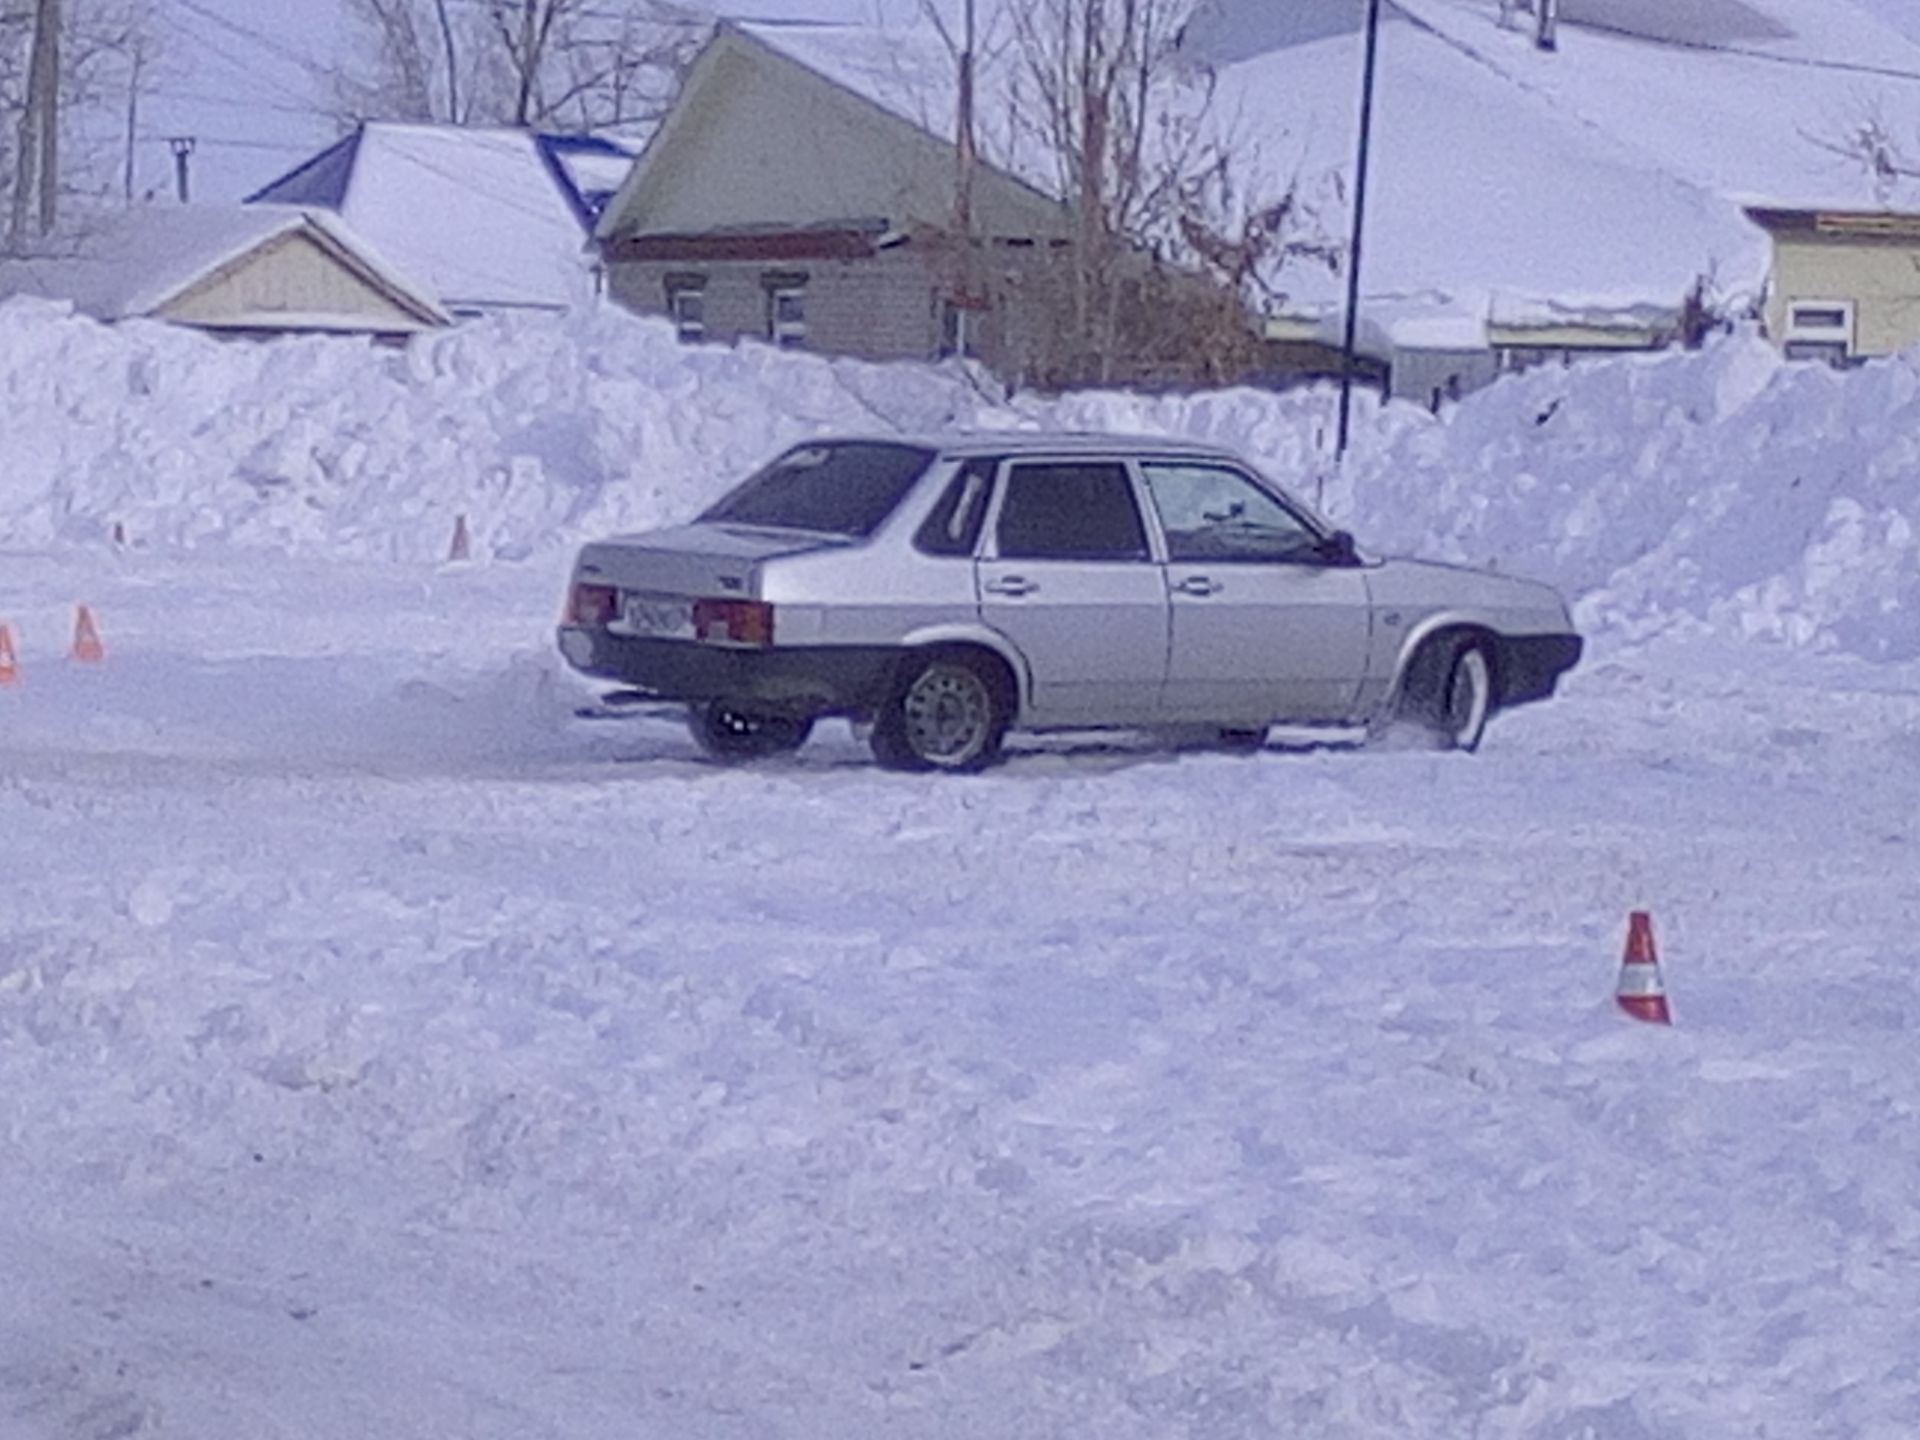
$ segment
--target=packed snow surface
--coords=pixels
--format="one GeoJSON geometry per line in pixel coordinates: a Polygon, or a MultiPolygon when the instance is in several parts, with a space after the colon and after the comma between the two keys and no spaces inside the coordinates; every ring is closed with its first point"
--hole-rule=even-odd
{"type": "Polygon", "coordinates": [[[237,347],[20,304],[0,308],[0,605],[18,672],[0,691],[0,1434],[5,1440],[841,1436],[1583,1440],[1910,1440],[1920,1422],[1920,825],[1920,635],[1914,622],[1920,372],[1904,359],[1845,374],[1780,364],[1761,343],[1514,378],[1442,415],[1367,408],[1348,470],[1325,466],[1326,394],[1001,401],[967,374],[675,345],[666,327],[610,315],[473,327],[390,353],[334,340],[237,347]],[[1411,549],[1553,579],[1576,598],[1590,653],[1553,701],[1498,717],[1480,756],[1273,747],[1250,758],[1171,749],[1146,737],[1031,740],[976,780],[887,774],[839,724],[785,763],[714,767],[668,719],[584,720],[549,640],[571,546],[588,534],[685,517],[781,442],[831,430],[919,430],[942,424],[1097,426],[1198,435],[1239,447],[1380,549],[1411,549]],[[1629,909],[1652,912],[1677,1025],[1636,1026],[1610,1000],[1629,909]],[[105,641],[102,664],[65,658],[80,602],[105,641]],[[456,515],[477,538],[472,563],[443,563],[456,515]]]}

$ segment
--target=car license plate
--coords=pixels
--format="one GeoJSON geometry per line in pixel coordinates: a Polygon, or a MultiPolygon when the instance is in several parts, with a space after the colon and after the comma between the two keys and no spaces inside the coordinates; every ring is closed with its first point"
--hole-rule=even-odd
{"type": "Polygon", "coordinates": [[[623,598],[622,618],[627,629],[637,635],[678,638],[691,638],[694,632],[691,601],[684,598],[632,592],[627,592],[623,598]]]}

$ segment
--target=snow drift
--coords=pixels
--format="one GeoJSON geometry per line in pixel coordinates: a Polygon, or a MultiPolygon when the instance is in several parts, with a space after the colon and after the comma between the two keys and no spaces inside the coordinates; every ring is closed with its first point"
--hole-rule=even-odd
{"type": "Polygon", "coordinates": [[[323,338],[236,345],[145,322],[108,329],[41,302],[0,306],[0,396],[10,420],[0,515],[14,546],[99,545],[120,525],[133,544],[161,548],[225,545],[367,560],[439,558],[458,513],[467,515],[482,554],[511,561],[563,551],[587,535],[681,519],[782,444],[824,431],[913,432],[948,426],[1108,428],[1210,439],[1243,451],[1379,548],[1413,551],[1540,576],[1581,597],[1585,624],[1643,635],[1680,622],[1877,659],[1920,655],[1917,468],[1920,464],[1920,361],[1908,356],[1847,372],[1782,363],[1756,335],[1730,337],[1704,353],[1641,357],[1513,376],[1437,418],[1408,407],[1363,405],[1357,450],[1342,474],[1330,465],[1331,390],[1008,398],[960,367],[882,366],[749,347],[680,347],[665,324],[612,311],[471,325],[394,352],[323,338]]]}

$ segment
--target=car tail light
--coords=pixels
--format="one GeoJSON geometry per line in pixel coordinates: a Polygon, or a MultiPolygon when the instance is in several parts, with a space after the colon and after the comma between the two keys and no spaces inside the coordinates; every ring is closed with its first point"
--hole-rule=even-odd
{"type": "Polygon", "coordinates": [[[566,622],[572,625],[594,627],[606,627],[618,615],[618,592],[616,587],[598,584],[575,583],[570,591],[567,608],[566,622]]]}
{"type": "Polygon", "coordinates": [[[694,602],[692,614],[695,637],[704,642],[742,646],[767,646],[772,644],[774,631],[774,613],[772,605],[762,601],[742,600],[701,599],[694,602]]]}

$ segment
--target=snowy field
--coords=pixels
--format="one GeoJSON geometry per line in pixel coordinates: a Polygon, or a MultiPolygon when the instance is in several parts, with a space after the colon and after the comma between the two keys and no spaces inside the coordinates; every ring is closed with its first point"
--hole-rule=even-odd
{"type": "Polygon", "coordinates": [[[140,326],[114,333],[22,305],[0,309],[0,618],[16,641],[19,681],[0,690],[0,1440],[849,1440],[1913,1440],[1920,1422],[1920,365],[1894,361],[1846,376],[1776,364],[1760,344],[1509,381],[1445,417],[1368,413],[1363,451],[1326,503],[1366,539],[1543,576],[1577,594],[1591,652],[1554,701],[1497,718],[1478,757],[1279,747],[1245,758],[1119,742],[1027,744],[981,778],[881,773],[840,725],[790,760],[736,771],[709,765],[671,723],[585,721],[550,649],[570,545],[589,533],[683,515],[781,441],[825,428],[1060,422],[1181,431],[1235,443],[1311,495],[1325,397],[1084,398],[1055,408],[998,405],[954,374],[674,347],[663,328],[612,318],[457,333],[395,356],[332,343],[227,348],[140,326]],[[1651,910],[1677,1023],[1666,1031],[1623,1019],[1610,1000],[1629,909],[1651,910]],[[64,658],[79,602],[99,621],[105,663],[64,658]],[[443,564],[453,514],[470,516],[477,559],[443,564]]]}

